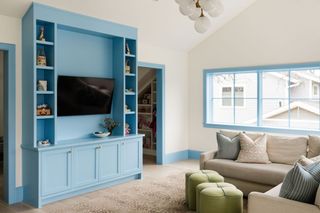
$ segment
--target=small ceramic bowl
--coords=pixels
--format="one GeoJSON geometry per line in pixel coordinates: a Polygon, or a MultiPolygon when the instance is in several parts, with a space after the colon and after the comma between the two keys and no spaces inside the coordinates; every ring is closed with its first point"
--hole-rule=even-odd
{"type": "Polygon", "coordinates": [[[102,138],[106,137],[110,135],[110,132],[94,132],[93,135],[97,137],[102,138]]]}

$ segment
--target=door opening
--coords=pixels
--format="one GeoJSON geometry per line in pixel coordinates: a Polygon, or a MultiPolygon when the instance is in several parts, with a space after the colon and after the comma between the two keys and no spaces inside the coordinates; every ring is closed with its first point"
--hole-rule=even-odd
{"type": "Polygon", "coordinates": [[[139,63],[138,70],[138,133],[145,135],[143,139],[143,158],[144,164],[163,164],[164,145],[163,140],[164,130],[163,126],[164,106],[164,76],[164,66],[160,65],[145,63],[139,63]]]}

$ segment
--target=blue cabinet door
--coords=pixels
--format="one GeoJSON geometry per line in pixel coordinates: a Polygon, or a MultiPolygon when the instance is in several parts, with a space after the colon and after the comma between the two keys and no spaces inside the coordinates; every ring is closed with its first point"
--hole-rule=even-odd
{"type": "Polygon", "coordinates": [[[99,145],[91,145],[87,146],[83,146],[79,147],[73,149],[73,170],[72,175],[73,183],[73,187],[78,187],[83,186],[94,183],[98,181],[98,166],[97,162],[98,156],[98,151],[100,147],[99,145]]]}
{"type": "Polygon", "coordinates": [[[134,173],[142,170],[142,144],[141,139],[133,139],[131,140],[126,140],[122,142],[121,143],[121,173],[123,174],[127,174],[134,173]]]}
{"type": "Polygon", "coordinates": [[[99,164],[99,169],[100,167],[99,174],[99,180],[102,181],[117,177],[120,173],[120,143],[112,143],[108,144],[105,144],[101,145],[101,148],[99,152],[99,159],[100,157],[99,164]]]}
{"type": "Polygon", "coordinates": [[[42,196],[45,196],[65,191],[71,188],[71,149],[63,149],[59,150],[48,151],[40,153],[41,157],[40,167],[42,172],[41,173],[41,192],[42,196]]]}

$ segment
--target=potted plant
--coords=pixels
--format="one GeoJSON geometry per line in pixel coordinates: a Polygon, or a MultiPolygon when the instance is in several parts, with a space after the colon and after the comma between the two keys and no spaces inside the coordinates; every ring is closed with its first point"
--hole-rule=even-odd
{"type": "Polygon", "coordinates": [[[115,121],[111,118],[106,118],[105,117],[103,126],[106,131],[110,132],[110,135],[112,135],[112,133],[113,129],[117,127],[118,125],[119,127],[119,123],[115,121]]]}

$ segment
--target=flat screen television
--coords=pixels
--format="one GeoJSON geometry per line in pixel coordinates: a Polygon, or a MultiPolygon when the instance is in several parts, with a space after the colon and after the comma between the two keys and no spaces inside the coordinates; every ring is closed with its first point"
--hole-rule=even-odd
{"type": "Polygon", "coordinates": [[[101,114],[110,114],[111,112],[113,94],[114,86],[114,79],[104,78],[85,77],[65,76],[58,76],[58,89],[57,106],[58,116],[88,115],[101,114]]]}

